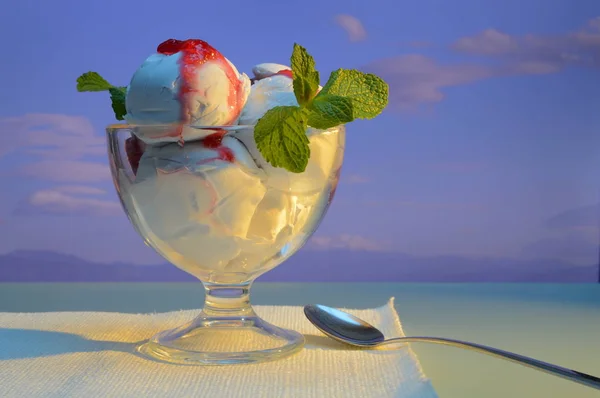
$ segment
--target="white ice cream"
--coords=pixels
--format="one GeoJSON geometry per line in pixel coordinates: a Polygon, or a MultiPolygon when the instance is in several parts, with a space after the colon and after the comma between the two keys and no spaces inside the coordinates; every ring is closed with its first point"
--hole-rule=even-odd
{"type": "MultiPolygon", "coordinates": [[[[201,138],[215,131],[186,132],[188,136],[183,147],[173,143],[155,145],[158,140],[156,131],[142,129],[142,139],[153,144],[146,147],[133,182],[121,184],[125,192],[121,195],[132,209],[137,209],[131,217],[139,230],[157,250],[174,263],[192,274],[241,274],[254,272],[268,262],[277,262],[277,256],[301,244],[316,226],[328,201],[329,190],[342,163],[344,144],[344,130],[323,131],[307,130],[311,155],[304,173],[293,173],[269,165],[260,154],[255,144],[252,126],[226,134],[218,148],[206,148],[202,141],[190,142],[195,138],[201,138]],[[231,151],[233,162],[223,157],[223,150],[231,151]]],[[[133,108],[127,122],[161,119],[165,122],[174,120],[181,109],[175,94],[177,90],[177,73],[171,60],[156,57],[138,71],[131,81],[141,86],[153,76],[162,76],[159,82],[147,83],[154,88],[148,90],[148,99],[142,91],[130,90],[129,96],[133,98],[133,108]],[[154,68],[154,73],[148,73],[147,67],[154,68]]],[[[260,79],[253,85],[239,120],[240,125],[252,125],[270,109],[280,105],[297,105],[290,77],[278,75],[260,79]]],[[[224,99],[225,89],[219,89],[222,78],[218,69],[208,66],[203,77],[207,89],[216,88],[214,93],[200,97],[210,112],[197,108],[200,124],[220,124],[224,113],[219,101],[224,99]]],[[[255,76],[259,77],[278,72],[281,64],[261,64],[253,69],[255,76]]]]}
{"type": "Polygon", "coordinates": [[[263,63],[255,66],[251,69],[256,79],[262,79],[268,77],[277,73],[283,70],[292,70],[289,66],[273,63],[263,63]]]}
{"type": "Polygon", "coordinates": [[[293,89],[293,80],[287,76],[279,75],[275,75],[257,81],[253,84],[245,106],[242,111],[239,120],[239,125],[254,125],[268,110],[277,106],[297,106],[298,104],[293,89]]]}
{"type": "MultiPolygon", "coordinates": [[[[276,168],[272,166],[261,156],[255,143],[252,130],[247,130],[240,133],[238,137],[246,146],[258,164],[269,176],[270,184],[280,190],[294,194],[312,194],[322,187],[331,172],[336,154],[343,143],[338,143],[339,135],[327,133],[322,134],[310,129],[306,132],[309,137],[310,161],[305,171],[299,174],[291,173],[281,168],[276,168]]],[[[264,63],[255,66],[253,70],[254,76],[259,80],[252,85],[250,94],[239,120],[239,125],[254,125],[268,110],[278,106],[298,106],[293,89],[293,80],[287,76],[274,74],[282,70],[290,70],[290,68],[284,65],[269,63],[264,63]]]]}
{"type": "Polygon", "coordinates": [[[135,180],[126,189],[122,196],[132,203],[131,207],[137,209],[133,217],[143,236],[147,236],[154,247],[169,259],[189,272],[251,272],[284,249],[285,245],[308,234],[308,230],[314,228],[327,204],[328,190],[342,161],[344,133],[332,132],[310,136],[311,147],[318,157],[322,151],[332,155],[321,159],[331,159],[324,163],[311,158],[305,173],[293,174],[281,169],[258,167],[250,153],[237,134],[224,137],[220,148],[205,148],[201,142],[187,142],[182,149],[177,143],[148,146],[140,161],[135,180]],[[231,150],[234,162],[223,160],[222,149],[231,150]],[[287,184],[295,189],[278,189],[280,184],[287,184]],[[322,167],[330,167],[326,172],[322,167]]]}
{"type": "MultiPolygon", "coordinates": [[[[181,52],[172,55],[152,54],[134,74],[128,87],[126,100],[127,114],[125,118],[128,123],[134,125],[156,125],[152,127],[139,126],[135,134],[145,142],[150,144],[160,142],[175,142],[182,138],[186,141],[198,140],[211,133],[197,128],[184,127],[182,135],[177,134],[173,126],[156,127],[157,123],[167,125],[180,122],[182,117],[182,106],[179,95],[182,80],[180,70],[181,52]]],[[[219,60],[206,62],[197,67],[192,84],[195,91],[188,93],[190,106],[189,125],[200,126],[214,126],[235,124],[250,92],[250,80],[246,74],[240,74],[232,63],[227,61],[241,82],[242,103],[232,110],[228,101],[232,86],[219,60]]]]}

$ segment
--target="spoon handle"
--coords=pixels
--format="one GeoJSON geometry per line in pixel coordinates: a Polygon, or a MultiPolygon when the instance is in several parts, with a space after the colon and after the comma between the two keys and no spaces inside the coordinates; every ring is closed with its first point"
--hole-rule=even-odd
{"type": "Polygon", "coordinates": [[[504,359],[535,369],[578,383],[600,390],[600,378],[587,374],[548,363],[517,354],[495,348],[473,343],[450,339],[430,337],[401,337],[386,340],[378,345],[393,343],[401,343],[422,342],[442,344],[471,350],[487,354],[504,359]]]}

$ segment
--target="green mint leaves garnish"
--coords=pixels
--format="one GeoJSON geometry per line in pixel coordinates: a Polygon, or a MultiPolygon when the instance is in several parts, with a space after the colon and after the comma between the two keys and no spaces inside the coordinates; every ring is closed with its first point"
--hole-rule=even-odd
{"type": "Polygon", "coordinates": [[[117,120],[123,120],[126,113],[125,99],[127,87],[117,87],[112,85],[97,73],[95,72],[88,72],[81,75],[77,80],[77,90],[80,92],[90,92],[109,91],[113,109],[117,120]]]}
{"type": "Polygon", "coordinates": [[[339,69],[331,73],[330,77],[320,94],[324,93],[348,98],[352,101],[354,118],[367,119],[373,118],[380,114],[387,105],[388,101],[389,90],[388,86],[382,79],[375,75],[365,73],[355,70],[349,70],[339,69]]]}
{"type": "Polygon", "coordinates": [[[113,110],[115,114],[117,120],[124,120],[124,116],[126,115],[126,105],[125,101],[127,88],[125,87],[112,87],[107,91],[109,91],[113,110]]]}
{"type": "Polygon", "coordinates": [[[254,136],[257,147],[265,159],[274,167],[283,167],[290,171],[298,173],[304,171],[307,165],[310,154],[308,145],[309,141],[306,132],[307,119],[308,113],[306,109],[295,106],[279,106],[272,109],[263,116],[255,127],[254,136]]]}
{"type": "Polygon", "coordinates": [[[321,129],[327,129],[342,124],[348,123],[354,120],[354,107],[351,99],[342,96],[326,94],[320,94],[315,98],[310,107],[311,112],[309,114],[308,125],[314,128],[321,129]]]}
{"type": "Polygon", "coordinates": [[[320,78],[319,73],[315,68],[315,62],[312,56],[301,46],[295,43],[291,59],[291,65],[294,77],[293,80],[293,86],[295,95],[298,102],[301,106],[308,105],[317,92],[319,87],[320,78]]]}
{"type": "Polygon", "coordinates": [[[315,61],[302,46],[295,44],[291,58],[291,64],[293,75],[293,90],[299,106],[280,106],[270,109],[257,123],[254,130],[254,137],[258,148],[265,160],[275,167],[282,167],[291,172],[300,173],[305,170],[310,156],[309,141],[306,134],[307,127],[324,130],[359,119],[372,119],[384,110],[388,103],[389,87],[380,77],[355,70],[338,69],[331,74],[323,89],[319,91],[319,73],[315,68],[315,61]]]}
{"type": "Polygon", "coordinates": [[[113,86],[96,72],[88,72],[81,75],[77,80],[77,90],[80,92],[108,91],[113,86]]]}

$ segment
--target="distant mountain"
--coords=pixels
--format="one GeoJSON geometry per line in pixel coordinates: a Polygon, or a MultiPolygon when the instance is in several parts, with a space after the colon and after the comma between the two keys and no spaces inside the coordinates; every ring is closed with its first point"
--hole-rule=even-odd
{"type": "Polygon", "coordinates": [[[141,281],[145,282],[162,281],[166,282],[195,281],[195,278],[169,264],[144,266],[121,263],[104,264],[91,262],[71,255],[47,251],[16,251],[0,256],[0,281],[9,282],[104,282],[122,281],[127,282],[141,281]]]}
{"type": "Polygon", "coordinates": [[[589,282],[593,283],[598,281],[598,265],[576,266],[554,259],[519,260],[508,258],[496,258],[478,259],[459,256],[415,256],[399,253],[387,253],[358,251],[332,250],[330,251],[302,251],[264,276],[264,280],[274,280],[317,281],[315,280],[348,282],[353,281],[370,281],[393,282],[397,281],[418,282],[558,282],[562,283],[579,282],[589,282]]]}
{"type": "MultiPolygon", "coordinates": [[[[420,257],[399,253],[388,253],[344,250],[314,251],[304,249],[299,252],[287,261],[260,277],[259,281],[338,282],[557,282],[598,282],[598,266],[575,266],[555,260],[473,259],[457,256],[442,256],[420,257]]],[[[169,264],[141,266],[123,263],[104,264],[87,261],[74,256],[49,251],[16,251],[0,256],[0,281],[9,282],[173,282],[194,282],[195,278],[169,264]]]]}

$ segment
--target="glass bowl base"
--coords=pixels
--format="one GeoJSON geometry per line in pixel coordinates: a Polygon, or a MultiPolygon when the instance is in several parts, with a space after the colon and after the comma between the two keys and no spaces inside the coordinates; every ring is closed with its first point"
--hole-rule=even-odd
{"type": "Polygon", "coordinates": [[[225,365],[254,363],[274,360],[284,358],[301,350],[304,345],[305,340],[303,335],[297,332],[277,327],[263,320],[256,315],[243,317],[213,317],[201,315],[189,323],[174,329],[161,332],[137,347],[137,352],[148,358],[173,364],[192,365],[225,365]]]}

